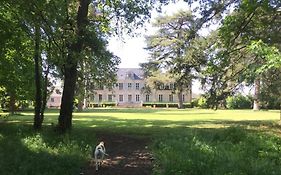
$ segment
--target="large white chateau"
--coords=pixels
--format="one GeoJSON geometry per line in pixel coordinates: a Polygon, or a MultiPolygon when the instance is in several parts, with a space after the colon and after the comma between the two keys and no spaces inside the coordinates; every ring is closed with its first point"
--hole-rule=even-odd
{"type": "MultiPolygon", "coordinates": [[[[149,94],[142,90],[145,85],[145,80],[143,76],[143,71],[139,68],[120,68],[117,73],[117,81],[115,85],[111,90],[107,88],[103,87],[99,88],[100,89],[95,90],[93,94],[89,96],[85,105],[90,108],[96,106],[98,104],[103,105],[101,104],[112,102],[117,106],[124,107],[141,107],[145,103],[151,102],[158,103],[178,103],[178,95],[173,93],[172,88],[173,90],[173,83],[166,84],[162,86],[158,89],[150,92],[149,94]]],[[[58,105],[58,94],[55,93],[53,98],[52,94],[48,102],[48,107],[52,106],[54,107],[58,105]],[[56,105],[52,105],[51,101],[56,102],[56,105]]],[[[182,99],[184,103],[191,102],[192,95],[191,89],[182,94],[182,99]]]]}

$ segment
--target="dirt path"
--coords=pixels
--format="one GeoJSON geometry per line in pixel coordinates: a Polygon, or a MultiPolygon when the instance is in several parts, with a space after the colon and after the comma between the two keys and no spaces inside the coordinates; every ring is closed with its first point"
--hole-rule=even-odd
{"type": "Polygon", "coordinates": [[[105,143],[106,150],[109,155],[110,156],[106,157],[102,165],[97,172],[95,169],[95,165],[94,162],[90,163],[83,171],[83,175],[148,175],[152,174],[152,156],[148,149],[147,145],[149,144],[150,140],[147,138],[136,138],[132,136],[112,134],[97,134],[98,141],[104,141],[105,143]]]}

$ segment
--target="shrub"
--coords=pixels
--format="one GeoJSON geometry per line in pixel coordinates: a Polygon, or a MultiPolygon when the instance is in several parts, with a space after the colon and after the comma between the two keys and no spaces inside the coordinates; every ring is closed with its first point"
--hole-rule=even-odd
{"type": "Polygon", "coordinates": [[[252,102],[249,97],[241,95],[242,94],[239,94],[235,96],[229,96],[226,100],[227,105],[226,105],[228,109],[250,109],[252,106],[252,102]]]}
{"type": "MultiPolygon", "coordinates": [[[[146,107],[154,107],[155,104],[155,107],[164,108],[169,107],[173,108],[177,108],[178,107],[178,103],[166,102],[168,103],[162,102],[163,103],[159,102],[158,103],[156,102],[147,102],[143,103],[143,106],[146,107]]],[[[191,103],[185,103],[183,104],[184,108],[191,108],[193,107],[191,103]]]]}
{"type": "Polygon", "coordinates": [[[276,136],[268,135],[263,133],[251,132],[239,127],[232,127],[220,130],[191,130],[177,135],[172,133],[155,141],[153,148],[155,159],[154,175],[168,175],[172,174],[177,175],[184,175],[188,174],[197,175],[220,175],[224,174],[231,175],[243,175],[247,174],[264,175],[264,174],[271,175],[280,174],[281,170],[281,163],[280,155],[281,151],[280,147],[281,139],[276,136]]]}
{"type": "Polygon", "coordinates": [[[208,108],[207,99],[206,98],[201,96],[198,100],[198,107],[200,108],[204,108],[202,109],[208,108]]]}

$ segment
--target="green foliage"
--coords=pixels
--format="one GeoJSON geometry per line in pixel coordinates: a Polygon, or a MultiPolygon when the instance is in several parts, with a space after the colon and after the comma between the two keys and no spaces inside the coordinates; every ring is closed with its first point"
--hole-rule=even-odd
{"type": "Polygon", "coordinates": [[[263,133],[255,133],[247,131],[242,128],[231,127],[226,129],[208,130],[194,130],[191,132],[185,132],[175,135],[173,132],[155,142],[153,149],[156,157],[156,165],[154,169],[154,175],[168,175],[172,174],[179,175],[184,175],[188,174],[195,175],[239,174],[252,174],[261,175],[266,174],[273,175],[281,171],[280,164],[280,148],[281,138],[263,133]]]}
{"type": "Polygon", "coordinates": [[[201,96],[198,100],[198,107],[204,109],[208,108],[207,99],[205,97],[201,96]]]}
{"type": "MultiPolygon", "coordinates": [[[[150,77],[157,78],[154,74],[158,74],[160,68],[165,68],[169,78],[173,80],[175,87],[176,93],[181,93],[190,87],[191,82],[195,75],[195,73],[199,68],[203,61],[197,57],[193,56],[194,54],[189,50],[192,50],[192,45],[195,45],[194,39],[198,36],[195,30],[196,21],[194,16],[191,11],[179,11],[171,15],[159,16],[152,25],[157,28],[157,32],[154,34],[146,37],[147,48],[146,49],[150,51],[151,59],[144,67],[147,69],[149,68],[154,71],[150,77]],[[154,70],[158,70],[158,72],[154,70]]],[[[179,98],[179,104],[181,105],[181,101],[179,98]]],[[[163,74],[160,80],[164,78],[163,74]]]]}
{"type": "Polygon", "coordinates": [[[39,133],[32,131],[28,125],[1,125],[0,136],[0,157],[5,158],[0,160],[1,169],[0,170],[0,174],[28,174],[32,175],[41,174],[48,175],[71,174],[79,174],[81,166],[90,158],[91,150],[91,146],[95,144],[95,137],[92,132],[85,130],[82,131],[76,130],[75,135],[70,133],[65,135],[58,136],[50,127],[39,133]]]}
{"type": "Polygon", "coordinates": [[[261,40],[258,41],[253,41],[249,46],[249,50],[255,54],[256,55],[264,59],[265,64],[260,67],[257,71],[257,73],[260,73],[265,72],[273,68],[280,67],[281,67],[281,54],[279,50],[275,47],[274,46],[270,46],[261,40]]]}
{"type": "MultiPolygon", "coordinates": [[[[168,102],[167,103],[163,102],[158,103],[150,102],[147,102],[143,103],[143,106],[146,107],[154,107],[154,106],[158,108],[158,107],[161,108],[178,108],[178,103],[168,102]]],[[[183,103],[184,108],[191,108],[193,107],[191,103],[183,103]]]]}
{"type": "Polygon", "coordinates": [[[89,104],[91,108],[94,107],[112,107],[116,106],[116,102],[103,102],[99,103],[91,103],[89,104]]]}
{"type": "Polygon", "coordinates": [[[217,39],[215,41],[210,50],[205,50],[209,53],[208,58],[207,66],[203,71],[202,77],[204,77],[203,83],[207,86],[206,91],[208,91],[208,100],[213,104],[218,104],[228,96],[232,95],[243,81],[253,85],[255,79],[260,78],[260,73],[265,70],[275,67],[280,63],[280,37],[280,33],[276,26],[280,26],[281,22],[279,7],[281,2],[277,1],[259,1],[249,1],[231,2],[234,7],[231,13],[226,15],[222,21],[222,25],[218,29],[217,39]]]}
{"type": "MultiPolygon", "coordinates": [[[[170,108],[166,109],[133,108],[129,109],[111,108],[100,108],[81,113],[74,113],[73,127],[71,131],[61,136],[51,123],[57,123],[58,110],[47,110],[42,130],[34,132],[31,125],[35,113],[26,111],[18,115],[4,117],[7,113],[0,113],[0,174],[8,174],[12,175],[25,174],[35,175],[40,174],[79,174],[80,168],[86,166],[89,161],[91,151],[90,147],[96,144],[97,140],[96,133],[109,133],[130,135],[130,137],[150,137],[153,147],[148,146],[153,152],[155,174],[169,174],[164,172],[175,172],[170,174],[202,174],[218,175],[223,174],[273,174],[273,171],[280,173],[280,138],[273,135],[280,130],[277,122],[279,118],[278,111],[260,111],[254,112],[250,110],[209,110],[193,109],[179,110],[170,108]],[[260,127],[264,132],[247,130],[237,127],[237,125],[255,129],[260,127]]],[[[108,150],[114,149],[109,146],[108,150]]]]}
{"type": "Polygon", "coordinates": [[[231,96],[227,97],[226,102],[226,107],[229,109],[251,109],[252,107],[252,103],[253,103],[250,97],[249,99],[249,96],[245,96],[241,94],[237,94],[239,95],[231,96]]]}

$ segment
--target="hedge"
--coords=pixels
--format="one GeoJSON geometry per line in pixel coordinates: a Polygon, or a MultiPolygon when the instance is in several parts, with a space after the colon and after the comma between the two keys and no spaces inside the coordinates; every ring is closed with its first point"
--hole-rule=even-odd
{"type": "MultiPolygon", "coordinates": [[[[169,102],[165,103],[166,102],[145,102],[144,104],[143,102],[143,107],[152,107],[156,106],[154,107],[165,108],[169,107],[173,108],[177,108],[178,107],[178,103],[173,103],[169,102]]],[[[183,103],[184,108],[191,108],[193,107],[191,103],[183,103]]]]}

